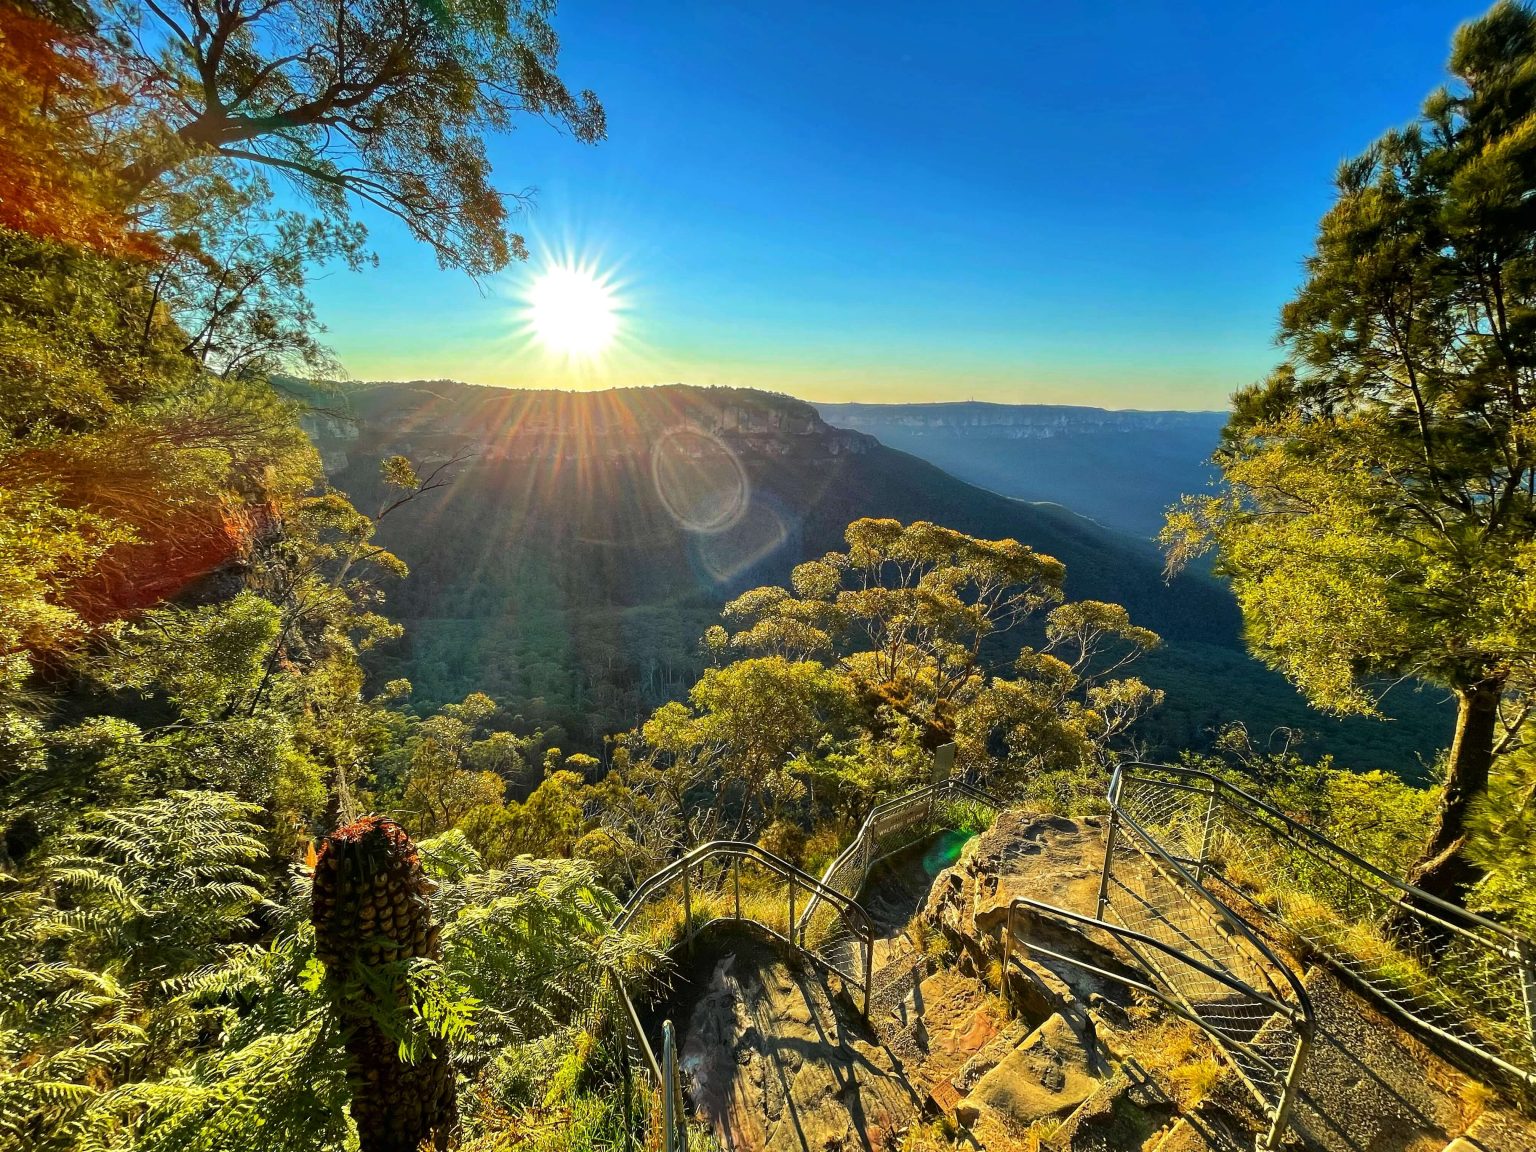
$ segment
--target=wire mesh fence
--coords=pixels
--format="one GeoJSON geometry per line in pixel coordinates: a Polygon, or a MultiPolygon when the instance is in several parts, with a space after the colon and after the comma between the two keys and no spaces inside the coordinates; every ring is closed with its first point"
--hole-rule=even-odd
{"type": "Polygon", "coordinates": [[[1536,1088],[1536,952],[1521,935],[1404,883],[1253,796],[1206,772],[1165,766],[1134,764],[1120,767],[1110,788],[1114,813],[1126,822],[1135,824],[1204,891],[1249,919],[1269,924],[1277,936],[1303,956],[1320,959],[1398,1017],[1526,1091],[1536,1088]]]}
{"type": "MultiPolygon", "coordinates": [[[[952,777],[912,791],[873,808],[848,846],[828,865],[821,878],[821,885],[856,900],[863,888],[873,867],[885,858],[949,829],[978,830],[988,824],[1001,808],[1001,803],[985,792],[961,780],[952,777]]],[[[808,936],[814,934],[817,917],[826,915],[821,900],[814,898],[805,906],[800,927],[808,936]]]]}
{"type": "Polygon", "coordinates": [[[1096,916],[1191,1019],[1211,1035],[1271,1120],[1267,1147],[1277,1147],[1287,1123],[1316,1025],[1310,1000],[1297,974],[1232,908],[1205,888],[1180,839],[1170,842],[1168,830],[1184,831],[1179,800],[1128,790],[1118,773],[1110,789],[1111,815],[1096,916]]]}
{"type": "Polygon", "coordinates": [[[1311,1010],[1303,992],[1301,1002],[1284,1000],[1250,984],[1233,973],[1155,935],[1025,898],[1016,898],[1009,906],[1003,934],[1003,971],[1008,973],[1011,955],[1020,948],[1050,968],[1076,968],[1154,998],[1174,1014],[1205,1031],[1252,1092],[1270,1121],[1260,1145],[1265,1149],[1280,1148],[1293,1111],[1300,1078],[1313,1037],[1311,1010]],[[1090,962],[1084,950],[1063,952],[1033,930],[1040,923],[1065,929],[1132,955],[1144,976],[1090,962]]]}

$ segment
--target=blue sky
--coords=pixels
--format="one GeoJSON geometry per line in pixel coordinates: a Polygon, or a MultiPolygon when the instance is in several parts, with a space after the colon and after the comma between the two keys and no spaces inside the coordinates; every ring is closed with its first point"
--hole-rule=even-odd
{"type": "Polygon", "coordinates": [[[1443,73],[1452,31],[1486,4],[1294,0],[1288,3],[811,3],[566,3],[558,16],[566,82],[595,89],[608,110],[609,140],[588,148],[535,121],[490,144],[499,188],[536,190],[535,206],[517,219],[534,259],[480,285],[445,270],[391,220],[366,215],[380,267],[322,276],[312,291],[342,364],[358,379],[449,377],[488,384],[587,388],[677,381],[770,387],[820,401],[980,399],[1151,408],[1217,408],[1275,361],[1274,318],[1295,287],[1338,162],[1412,116],[1443,73]],[[521,334],[521,296],[540,264],[568,254],[611,275],[623,305],[620,340],[600,364],[572,365],[548,355],[521,334]]]}

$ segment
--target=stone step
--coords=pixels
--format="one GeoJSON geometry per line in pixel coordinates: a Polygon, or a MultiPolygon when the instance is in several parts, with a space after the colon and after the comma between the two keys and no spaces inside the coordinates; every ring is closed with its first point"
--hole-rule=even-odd
{"type": "Polygon", "coordinates": [[[1162,1129],[1173,1112],[1175,1104],[1135,1061],[1128,1061],[1116,1068],[1107,1080],[1050,1134],[1041,1147],[1052,1152],[1101,1152],[1106,1149],[1139,1149],[1162,1129]]]}
{"type": "Polygon", "coordinates": [[[1015,1134],[1065,1119],[1100,1088],[1106,1068],[1085,1050],[1079,1037],[1060,1014],[1054,1014],[979,1079],[956,1109],[956,1119],[988,1147],[1007,1147],[1015,1134]]]}
{"type": "Polygon", "coordinates": [[[1466,1130],[1447,1145],[1444,1152],[1536,1152],[1536,1123],[1509,1112],[1492,1109],[1483,1112],[1466,1130]]]}

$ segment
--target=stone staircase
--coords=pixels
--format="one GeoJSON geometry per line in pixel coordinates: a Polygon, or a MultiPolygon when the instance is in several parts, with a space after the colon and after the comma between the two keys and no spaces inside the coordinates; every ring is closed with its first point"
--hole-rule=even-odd
{"type": "MultiPolygon", "coordinates": [[[[1050,1152],[1252,1152],[1265,1120],[1236,1074],[1212,1062],[1213,1082],[1192,1093],[1184,1070],[1213,1060],[1214,1051],[1190,1048],[1190,1027],[1079,973],[1015,956],[1008,997],[1034,1029],[978,1081],[955,1081],[949,1112],[986,1149],[1017,1148],[1050,1152]]],[[[1494,1105],[1489,1091],[1390,1021],[1323,969],[1313,968],[1304,981],[1317,1013],[1318,1038],[1307,1066],[1289,1145],[1318,1152],[1536,1152],[1536,1125],[1494,1105]]],[[[1091,915],[1103,842],[1093,824],[1009,812],[971,846],[958,864],[935,882],[927,914],[958,942],[961,969],[986,974],[1005,909],[1018,894],[1091,915]]],[[[1061,934],[1052,947],[1078,947],[1095,966],[1136,965],[1135,957],[1107,954],[1100,942],[1061,934]]],[[[1165,910],[1169,924],[1197,939],[1197,909],[1174,905],[1165,910]]],[[[1252,1025],[1256,1045],[1277,1022],[1256,1013],[1252,1025]]],[[[1162,913],[1150,884],[1142,890],[1152,915],[1162,913]]]]}
{"type": "MultiPolygon", "coordinates": [[[[906,930],[907,907],[891,906],[866,1023],[821,990],[819,970],[790,966],[732,944],[739,957],[711,960],[696,981],[708,990],[690,1015],[686,1048],[717,1134],[726,1148],[794,1152],[884,1152],[933,1146],[913,1139],[926,1117],[943,1116],[958,1145],[991,1152],[1252,1152],[1267,1124],[1250,1093],[1199,1030],[1112,979],[1015,950],[1009,972],[1000,972],[998,934],[1008,905],[1018,895],[1092,914],[1104,839],[1096,823],[1007,811],[931,882],[920,915],[945,948],[906,930]]],[[[1288,1148],[1313,1152],[1536,1152],[1536,1127],[1498,1105],[1490,1092],[1393,1024],[1322,969],[1312,969],[1304,982],[1316,1008],[1319,1037],[1305,1076],[1288,1148]]],[[[1049,944],[1107,972],[1139,972],[1137,957],[1058,925],[1049,944]]],[[[1189,910],[1172,906],[1167,920],[1195,937],[1189,910]]],[[[1261,1045],[1270,1022],[1255,1014],[1253,1040],[1261,1045]]],[[[1147,887],[1149,914],[1158,913],[1155,887],[1147,887]]]]}

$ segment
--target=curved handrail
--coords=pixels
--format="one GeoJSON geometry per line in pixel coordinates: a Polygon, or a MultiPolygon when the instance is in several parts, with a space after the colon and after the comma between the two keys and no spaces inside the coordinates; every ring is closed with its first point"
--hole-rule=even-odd
{"type": "MultiPolygon", "coordinates": [[[[935,797],[942,795],[958,795],[1001,811],[1004,803],[985,791],[955,776],[928,784],[881,803],[872,808],[847,846],[824,869],[821,879],[823,886],[837,890],[830,880],[850,863],[854,855],[861,852],[881,820],[893,812],[916,806],[920,802],[927,804],[935,797]]],[[[803,933],[815,912],[819,897],[812,897],[801,916],[798,930],[803,933]]],[[[861,889],[873,865],[890,853],[880,856],[871,856],[863,862],[856,891],[861,889]]]]}
{"type": "MultiPolygon", "coordinates": [[[[749,861],[786,880],[789,885],[790,913],[786,936],[762,921],[741,914],[739,900],[735,919],[740,922],[753,923],[856,986],[860,985],[859,976],[844,971],[830,960],[806,948],[793,916],[793,894],[801,888],[832,904],[851,927],[863,950],[862,988],[866,1015],[869,1007],[870,968],[875,930],[873,921],[857,902],[781,857],[747,841],[712,841],[700,845],[660,868],[639,885],[612,924],[615,931],[624,931],[652,898],[680,879],[684,885],[684,915],[689,940],[694,929],[688,897],[688,874],[714,859],[733,861],[739,871],[741,861],[749,861]]],[[[663,1025],[663,1051],[660,1058],[648,1039],[623,979],[615,972],[610,972],[621,1010],[621,1024],[633,1040],[645,1072],[662,1092],[664,1152],[686,1152],[687,1142],[675,1038],[670,1020],[663,1025]]]]}
{"type": "MultiPolygon", "coordinates": [[[[1291,833],[1330,853],[1335,854],[1412,900],[1413,905],[1420,908],[1431,907],[1464,923],[1499,936],[1517,946],[1526,939],[1518,932],[1434,895],[1395,877],[1260,798],[1205,770],[1135,761],[1118,764],[1111,782],[1112,804],[1116,787],[1126,769],[1145,769],[1184,779],[1198,779],[1209,783],[1214,791],[1225,793],[1251,809],[1256,809],[1280,823],[1291,833]]],[[[1459,925],[1441,920],[1445,927],[1457,930],[1459,925]]]]}
{"type": "MultiPolygon", "coordinates": [[[[1017,897],[1011,902],[1006,923],[1011,931],[1014,910],[1020,908],[1062,918],[1090,927],[1101,929],[1119,938],[1128,939],[1139,945],[1149,946],[1235,992],[1251,997],[1294,1022],[1298,1027],[1298,1032],[1309,1040],[1315,1035],[1316,1021],[1310,999],[1290,1005],[1233,976],[1145,933],[1025,897],[1017,897]]],[[[1164,998],[1164,993],[1117,974],[1114,979],[1164,998]]],[[[1087,967],[1074,958],[1072,962],[1087,967]]],[[[1210,1029],[1210,1025],[1202,1023],[1202,1027],[1210,1029]]]]}
{"type": "Polygon", "coordinates": [[[1367,911],[1334,909],[1350,924],[1365,922],[1395,938],[1409,957],[1422,963],[1433,994],[1398,987],[1392,974],[1362,969],[1360,956],[1302,933],[1335,972],[1409,1024],[1480,1066],[1513,1078],[1527,1093],[1536,1088],[1536,946],[1517,930],[1467,910],[1397,878],[1262,799],[1210,772],[1186,767],[1130,762],[1117,766],[1111,786],[1112,813],[1126,815],[1120,798],[1126,785],[1192,794],[1207,804],[1199,858],[1181,860],[1197,869],[1195,882],[1209,894],[1201,878],[1209,872],[1265,917],[1293,929],[1297,926],[1283,911],[1260,903],[1212,863],[1211,853],[1218,812],[1241,823],[1226,829],[1251,853],[1264,851],[1251,837],[1272,837],[1270,865],[1280,865],[1282,879],[1297,880],[1293,853],[1300,853],[1334,883],[1344,883],[1351,902],[1357,892],[1368,901],[1367,911]],[[1488,962],[1469,983],[1438,963],[1449,948],[1471,947],[1488,962]],[[1400,937],[1385,925],[1400,916],[1424,930],[1424,941],[1414,944],[1415,936],[1400,937]],[[1498,1006],[1485,1017],[1487,1003],[1498,1006]]]}
{"type": "Polygon", "coordinates": [[[1228,1058],[1234,1070],[1269,1113],[1270,1126],[1259,1147],[1273,1150],[1281,1146],[1297,1096],[1301,1073],[1315,1038],[1316,1022],[1310,1000],[1291,1005],[1270,996],[1251,985],[1145,933],[1020,896],[1010,903],[1004,924],[1002,965],[1005,997],[1012,945],[1016,942],[1036,954],[1078,967],[1102,979],[1112,980],[1156,999],[1175,1015],[1205,1031],[1228,1058]],[[1015,914],[1021,908],[1043,917],[1053,917],[1084,927],[1099,929],[1125,945],[1157,978],[1168,982],[1156,966],[1141,958],[1137,946],[1153,949],[1245,999],[1253,1001],[1288,1021],[1296,1036],[1295,1045],[1282,1070],[1258,1045],[1229,1034],[1204,1017],[1195,1005],[1185,1005],[1172,985],[1169,992],[1147,982],[1091,963],[1081,957],[1063,954],[1031,940],[1017,938],[1014,926],[1015,914]],[[1278,1093],[1272,1102],[1238,1057],[1245,1057],[1275,1072],[1278,1093]]]}
{"type": "MultiPolygon", "coordinates": [[[[1142,842],[1149,846],[1162,862],[1173,869],[1183,881],[1202,896],[1206,904],[1213,909],[1223,922],[1259,953],[1270,969],[1281,974],[1297,1001],[1309,1016],[1313,1015],[1310,997],[1298,976],[1258,934],[1233,910],[1215,896],[1134,819],[1125,812],[1120,802],[1120,788],[1123,782],[1119,766],[1111,778],[1108,800],[1114,817],[1131,828],[1142,842]]],[[[1113,830],[1108,844],[1113,851],[1113,830]]],[[[1107,866],[1104,879],[1109,879],[1107,866]]]]}
{"type": "Polygon", "coordinates": [[[655,872],[637,888],[614,923],[616,929],[623,930],[653,893],[702,863],[717,856],[750,860],[810,891],[817,897],[833,902],[845,914],[850,913],[872,932],[874,927],[873,921],[857,902],[781,857],[750,842],[719,840],[704,843],[655,872]]]}

